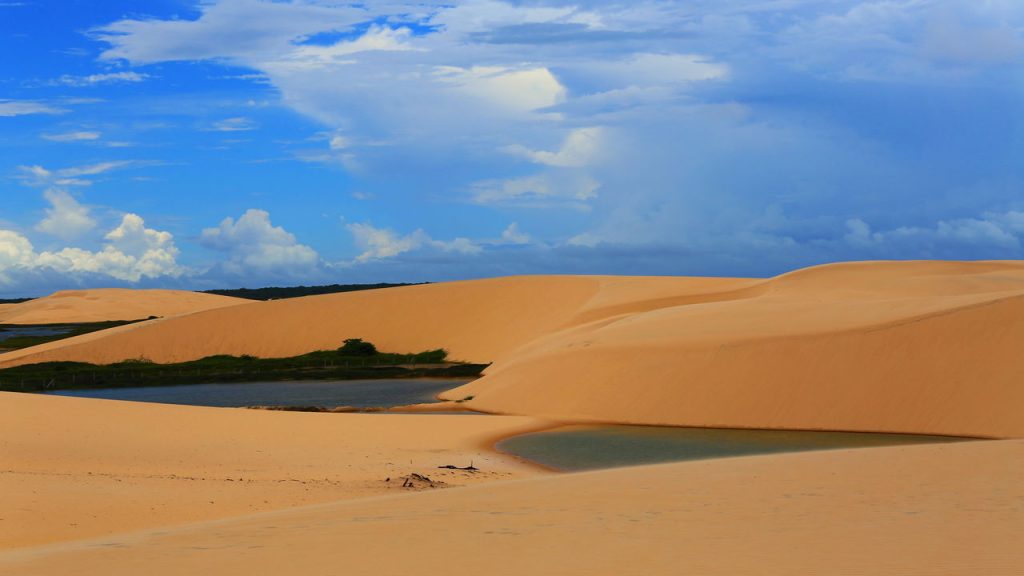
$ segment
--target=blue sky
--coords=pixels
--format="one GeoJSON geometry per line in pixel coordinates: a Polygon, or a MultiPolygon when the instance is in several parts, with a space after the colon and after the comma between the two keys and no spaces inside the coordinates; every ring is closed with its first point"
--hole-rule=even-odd
{"type": "Polygon", "coordinates": [[[1016,0],[787,0],[587,2],[252,0],[160,1],[4,0],[0,7],[0,175],[0,297],[42,294],[56,289],[105,286],[203,288],[337,282],[432,281],[528,273],[589,273],[763,276],[830,261],[872,259],[1016,259],[1024,256],[1024,5],[1016,0]]]}

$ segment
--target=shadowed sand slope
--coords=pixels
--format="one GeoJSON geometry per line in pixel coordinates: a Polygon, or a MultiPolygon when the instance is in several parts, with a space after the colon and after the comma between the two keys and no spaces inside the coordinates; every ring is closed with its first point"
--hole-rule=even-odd
{"type": "Polygon", "coordinates": [[[12,305],[0,305],[0,324],[33,324],[101,322],[111,320],[137,320],[154,316],[165,317],[252,302],[242,299],[210,294],[172,290],[95,289],[91,290],[62,291],[46,297],[12,305]]]}
{"type": "Polygon", "coordinates": [[[647,424],[852,430],[1008,437],[1024,436],[1024,355],[1024,262],[934,262],[846,263],[803,269],[768,280],[684,278],[580,277],[515,277],[303,298],[218,309],[0,355],[0,366],[57,359],[108,362],[143,356],[160,362],[191,359],[218,353],[283,356],[336,347],[345,337],[366,337],[384,350],[412,351],[445,346],[456,359],[493,363],[485,377],[449,393],[448,398],[474,397],[469,406],[486,411],[558,418],[647,424]]]}
{"type": "Polygon", "coordinates": [[[310,414],[177,406],[7,393],[0,393],[0,548],[28,546],[309,504],[402,491],[400,477],[416,472],[451,486],[541,473],[487,449],[494,437],[534,429],[541,423],[520,417],[413,415],[310,414]],[[443,464],[466,466],[472,461],[481,471],[474,473],[436,469],[443,464]]]}
{"type": "Polygon", "coordinates": [[[413,495],[345,502],[165,530],[0,554],[4,574],[257,574],[439,574],[470,570],[499,575],[539,574],[736,575],[844,574],[905,575],[1021,574],[1024,570],[1024,550],[1019,541],[1024,514],[1024,441],[985,442],[796,454],[665,465],[531,479],[413,495]]]}

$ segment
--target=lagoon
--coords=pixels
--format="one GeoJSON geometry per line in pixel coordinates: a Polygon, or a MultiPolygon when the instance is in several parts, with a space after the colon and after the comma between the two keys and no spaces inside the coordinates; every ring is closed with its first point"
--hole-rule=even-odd
{"type": "Polygon", "coordinates": [[[919,435],[816,431],[757,430],[602,425],[598,426],[569,426],[509,438],[498,443],[497,449],[560,471],[580,471],[646,464],[764,454],[818,450],[964,441],[968,438],[919,435]]]}
{"type": "Polygon", "coordinates": [[[48,393],[53,395],[133,401],[220,407],[273,406],[320,406],[325,407],[352,406],[361,408],[397,406],[420,403],[436,402],[436,395],[443,391],[465,384],[468,380],[438,379],[376,379],[372,380],[317,381],[288,381],[184,385],[62,390],[48,393]]]}

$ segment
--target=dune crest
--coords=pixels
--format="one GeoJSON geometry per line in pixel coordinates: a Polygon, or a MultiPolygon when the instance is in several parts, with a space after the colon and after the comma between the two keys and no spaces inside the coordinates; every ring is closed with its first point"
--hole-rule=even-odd
{"type": "Polygon", "coordinates": [[[252,302],[244,299],[187,291],[154,289],[148,290],[110,289],[73,290],[60,291],[48,296],[18,304],[0,305],[0,324],[88,323],[115,320],[137,320],[152,317],[166,317],[252,302]]]}

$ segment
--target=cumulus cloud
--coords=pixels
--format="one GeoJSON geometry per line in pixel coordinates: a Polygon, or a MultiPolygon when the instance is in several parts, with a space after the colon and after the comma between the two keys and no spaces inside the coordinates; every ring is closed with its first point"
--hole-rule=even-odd
{"type": "Polygon", "coordinates": [[[355,54],[372,51],[405,51],[414,49],[407,41],[412,35],[411,30],[405,27],[393,28],[373,24],[365,34],[351,41],[341,41],[327,46],[311,45],[302,45],[282,57],[276,64],[278,66],[312,68],[320,68],[338,64],[343,65],[354,63],[350,57],[355,54]]]}
{"type": "Polygon", "coordinates": [[[315,250],[298,242],[295,236],[280,226],[273,226],[268,211],[250,208],[236,220],[230,217],[224,219],[218,227],[204,229],[200,237],[200,244],[210,249],[227,253],[229,259],[219,265],[228,273],[239,276],[275,274],[296,276],[314,271],[319,262],[319,256],[315,250]]]}
{"type": "Polygon", "coordinates": [[[356,258],[356,262],[366,262],[371,260],[392,258],[405,253],[427,248],[431,248],[445,252],[451,252],[463,254],[476,254],[482,251],[482,247],[468,238],[458,237],[449,241],[441,241],[432,239],[427,233],[420,229],[405,235],[401,235],[389,229],[376,227],[367,223],[354,223],[347,226],[356,243],[363,251],[356,258]]]}
{"type": "Polygon", "coordinates": [[[71,281],[84,276],[95,278],[105,278],[134,283],[144,279],[167,278],[176,278],[186,273],[186,269],[177,263],[178,250],[170,233],[147,228],[142,218],[134,214],[125,214],[118,226],[105,235],[103,249],[92,251],[77,247],[66,247],[60,250],[36,252],[32,244],[25,236],[10,230],[0,230],[0,281],[9,284],[20,275],[42,272],[56,273],[71,281]]]}
{"type": "Polygon", "coordinates": [[[475,98],[512,111],[527,112],[556,105],[564,101],[568,92],[548,68],[530,68],[518,70],[501,67],[489,67],[477,66],[466,68],[447,66],[438,66],[434,76],[444,83],[451,85],[454,89],[475,98]]]}
{"type": "Polygon", "coordinates": [[[911,248],[942,252],[949,249],[969,247],[985,247],[1001,250],[1018,250],[1024,240],[1024,212],[1010,211],[1002,213],[987,213],[980,217],[940,220],[932,227],[904,226],[877,232],[866,222],[858,218],[849,219],[846,223],[847,232],[843,237],[847,243],[858,248],[896,250],[911,248]]]}
{"type": "Polygon", "coordinates": [[[35,230],[64,239],[70,239],[78,237],[94,229],[97,223],[90,215],[90,209],[82,205],[66,191],[56,188],[49,188],[44,193],[44,197],[52,205],[45,210],[46,215],[44,219],[37,224],[35,230]]]}
{"type": "Polygon", "coordinates": [[[599,126],[572,130],[562,144],[561,148],[557,151],[532,150],[520,145],[514,145],[504,148],[507,152],[523,157],[537,163],[555,167],[583,167],[589,164],[599,152],[603,131],[599,126]]]}
{"type": "Polygon", "coordinates": [[[530,235],[524,232],[519,229],[518,223],[512,222],[502,233],[501,238],[504,243],[513,244],[529,244],[532,239],[530,235]]]}
{"type": "MultiPolygon", "coordinates": [[[[195,20],[124,19],[92,32],[109,46],[102,58],[140,64],[208,60],[246,67],[275,86],[284,105],[322,124],[321,158],[358,173],[361,186],[418,209],[423,198],[472,202],[481,219],[506,222],[507,211],[520,208],[583,208],[559,218],[516,216],[540,239],[571,238],[573,254],[627,244],[666,254],[701,254],[710,269],[730,262],[734,273],[762,272],[784,260],[771,251],[789,250],[787,266],[856,256],[1020,255],[1019,236],[1006,221],[982,213],[1018,205],[1021,172],[1010,159],[1019,156],[1019,134],[1006,119],[1018,116],[1024,10],[1015,2],[876,0],[866,2],[794,1],[594,2],[396,2],[359,4],[222,0],[201,3],[195,20]],[[771,224],[764,216],[774,206],[783,206],[788,216],[771,224]],[[927,204],[933,225],[920,224],[920,206],[927,204]],[[539,174],[526,173],[518,157],[538,165],[539,174]],[[864,220],[843,226],[848,214],[860,214],[864,220]]],[[[427,233],[402,233],[372,227],[351,229],[368,261],[433,253],[427,233]]]]}

